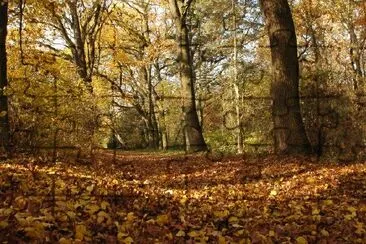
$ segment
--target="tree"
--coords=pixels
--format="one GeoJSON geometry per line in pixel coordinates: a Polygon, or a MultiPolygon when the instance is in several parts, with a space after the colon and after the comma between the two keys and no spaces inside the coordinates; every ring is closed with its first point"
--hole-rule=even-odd
{"type": "Polygon", "coordinates": [[[176,26],[176,32],[179,49],[178,62],[180,66],[180,77],[182,89],[184,118],[185,124],[184,129],[186,149],[188,151],[204,151],[208,149],[204,139],[201,126],[198,118],[196,106],[194,86],[194,72],[193,61],[190,49],[189,32],[186,20],[187,20],[187,15],[193,0],[169,0],[169,4],[173,20],[176,26]]]}
{"type": "Polygon", "coordinates": [[[9,130],[8,107],[8,99],[5,93],[5,91],[7,84],[7,65],[6,42],[7,33],[8,13],[8,1],[0,1],[0,136],[1,142],[0,140],[1,147],[8,151],[9,141],[9,130]]]}
{"type": "Polygon", "coordinates": [[[363,18],[366,14],[365,4],[364,1],[357,1],[353,0],[347,1],[336,1],[334,0],[330,2],[333,13],[337,13],[336,14],[335,18],[340,20],[340,21],[349,35],[348,39],[349,43],[349,63],[353,72],[353,83],[354,89],[356,93],[362,93],[364,88],[366,75],[365,66],[365,56],[366,30],[363,18]]]}
{"type": "Polygon", "coordinates": [[[300,108],[299,87],[299,65],[297,55],[297,43],[294,24],[290,8],[287,0],[261,0],[260,3],[265,18],[265,22],[270,42],[272,61],[272,72],[271,95],[273,100],[272,113],[274,128],[273,132],[274,136],[275,152],[279,154],[296,153],[306,153],[310,152],[311,146],[306,134],[304,125],[302,119],[300,108]]]}
{"type": "MultiPolygon", "coordinates": [[[[151,29],[154,25],[154,18],[152,9],[153,3],[150,1],[138,0],[127,1],[125,5],[115,7],[111,13],[110,20],[104,28],[103,34],[111,38],[103,37],[101,45],[108,47],[103,50],[102,56],[102,61],[107,68],[98,71],[98,75],[109,81],[115,89],[115,92],[123,97],[132,97],[131,102],[128,106],[135,109],[140,115],[144,123],[143,129],[146,140],[147,146],[157,149],[159,145],[159,129],[156,112],[156,97],[154,79],[153,63],[159,52],[154,46],[157,42],[161,41],[154,33],[151,29]]],[[[116,99],[113,106],[119,110],[126,110],[125,99],[120,100],[116,99]]]]}
{"type": "Polygon", "coordinates": [[[38,44],[49,49],[59,55],[62,53],[63,58],[71,62],[76,66],[78,75],[83,81],[88,90],[92,92],[92,80],[94,72],[98,65],[100,52],[100,47],[97,46],[103,26],[106,21],[108,15],[110,4],[107,0],[82,1],[78,0],[68,0],[60,2],[46,0],[32,3],[38,14],[33,17],[31,21],[39,25],[43,25],[46,30],[53,34],[46,37],[44,41],[38,44]],[[63,48],[56,47],[54,44],[57,40],[60,41],[60,38],[64,43],[65,47],[71,51],[71,54],[66,54],[63,48]],[[46,40],[52,38],[54,40],[46,40]]]}

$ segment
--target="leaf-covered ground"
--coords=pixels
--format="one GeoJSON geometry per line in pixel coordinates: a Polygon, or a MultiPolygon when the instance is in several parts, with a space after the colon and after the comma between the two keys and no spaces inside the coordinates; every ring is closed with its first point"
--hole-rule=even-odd
{"type": "Polygon", "coordinates": [[[141,155],[128,154],[118,155],[116,163],[111,163],[111,155],[106,154],[91,165],[79,165],[66,162],[59,162],[52,167],[35,159],[18,159],[0,163],[0,241],[11,243],[192,243],[200,242],[205,243],[366,243],[366,164],[361,162],[344,165],[316,161],[309,158],[281,158],[272,156],[259,159],[229,158],[219,160],[203,156],[159,156],[147,154],[141,155]]]}

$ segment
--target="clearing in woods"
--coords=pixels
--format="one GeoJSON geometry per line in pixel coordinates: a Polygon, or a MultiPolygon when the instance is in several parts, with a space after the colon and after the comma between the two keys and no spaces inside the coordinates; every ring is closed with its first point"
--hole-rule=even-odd
{"type": "Polygon", "coordinates": [[[108,163],[113,155],[105,155],[92,165],[83,165],[64,162],[59,162],[51,167],[40,160],[19,158],[0,164],[0,240],[12,243],[45,242],[74,243],[96,243],[100,242],[113,243],[187,243],[199,242],[240,243],[269,243],[273,242],[302,243],[312,242],[329,243],[366,243],[366,165],[362,163],[339,164],[327,162],[318,162],[310,158],[300,157],[280,157],[270,156],[259,159],[234,157],[217,160],[203,156],[166,155],[125,153],[118,155],[115,163],[108,163]]]}

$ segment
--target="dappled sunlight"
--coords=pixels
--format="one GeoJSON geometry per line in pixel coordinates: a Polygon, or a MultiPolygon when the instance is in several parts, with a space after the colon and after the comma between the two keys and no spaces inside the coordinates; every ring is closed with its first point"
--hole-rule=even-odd
{"type": "Polygon", "coordinates": [[[366,201],[365,164],[361,163],[342,165],[322,162],[312,163],[305,158],[289,157],[281,160],[275,157],[269,157],[262,159],[234,159],[223,162],[212,162],[203,157],[185,158],[171,157],[161,160],[157,157],[146,162],[142,158],[133,156],[130,160],[130,169],[122,168],[120,162],[110,166],[114,171],[100,169],[96,171],[97,164],[88,166],[77,166],[59,162],[52,167],[32,162],[0,164],[0,183],[1,199],[0,216],[1,236],[7,240],[19,241],[46,240],[56,241],[62,238],[67,241],[75,239],[90,241],[105,240],[127,242],[133,240],[138,243],[144,240],[168,242],[180,242],[189,240],[215,242],[220,239],[232,242],[243,240],[259,243],[270,241],[285,241],[292,242],[299,238],[304,238],[309,241],[323,240],[334,241],[361,240],[365,237],[366,201]],[[149,162],[154,169],[148,168],[149,162]]]}

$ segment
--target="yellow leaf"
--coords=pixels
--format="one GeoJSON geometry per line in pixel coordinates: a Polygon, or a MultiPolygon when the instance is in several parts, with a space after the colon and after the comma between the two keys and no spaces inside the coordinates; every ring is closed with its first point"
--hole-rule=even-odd
{"type": "Polygon", "coordinates": [[[98,205],[94,204],[90,204],[86,206],[86,209],[90,215],[94,214],[96,212],[100,209],[98,205]]]}
{"type": "Polygon", "coordinates": [[[28,227],[24,228],[24,230],[25,231],[27,236],[32,238],[37,239],[42,238],[43,234],[43,231],[40,229],[31,227],[28,227]]]}
{"type": "Polygon", "coordinates": [[[239,221],[239,219],[237,217],[233,216],[231,217],[230,217],[228,221],[230,222],[228,223],[235,224],[233,223],[238,223],[239,221]]]}
{"type": "Polygon", "coordinates": [[[276,196],[278,194],[276,190],[272,190],[270,193],[270,196],[276,196]]]}
{"type": "Polygon", "coordinates": [[[69,218],[73,220],[74,219],[76,218],[76,214],[74,212],[70,211],[69,211],[66,213],[69,218]]]}
{"type": "Polygon", "coordinates": [[[305,238],[301,236],[302,237],[297,237],[296,239],[296,243],[299,244],[307,244],[308,243],[306,239],[305,238]]]}
{"type": "Polygon", "coordinates": [[[63,237],[60,239],[59,240],[59,244],[72,244],[72,241],[69,239],[67,239],[63,237]]]}
{"type": "Polygon", "coordinates": [[[27,200],[21,196],[18,197],[14,199],[15,204],[14,202],[15,209],[20,209],[20,210],[24,209],[27,205],[27,200]]]}
{"type": "Polygon", "coordinates": [[[272,229],[271,231],[270,229],[269,234],[270,237],[274,237],[275,235],[275,233],[272,229]]]}
{"type": "Polygon", "coordinates": [[[322,235],[326,237],[330,236],[329,235],[329,232],[327,230],[323,229],[322,228],[321,233],[322,235]]]}
{"type": "Polygon", "coordinates": [[[178,237],[183,237],[187,234],[182,230],[178,231],[179,232],[175,235],[178,237]]]}
{"type": "Polygon", "coordinates": [[[126,218],[128,222],[132,222],[136,219],[136,215],[135,217],[133,212],[129,212],[131,213],[128,213],[126,218]]]}
{"type": "Polygon", "coordinates": [[[5,228],[9,225],[7,221],[0,221],[0,229],[4,229],[5,228]]]}
{"type": "Polygon", "coordinates": [[[104,221],[105,218],[101,216],[98,216],[97,219],[97,223],[100,224],[104,221]]]}
{"type": "Polygon", "coordinates": [[[89,193],[93,191],[94,187],[93,183],[92,185],[91,185],[87,187],[86,188],[86,189],[89,193]]]}
{"type": "Polygon", "coordinates": [[[158,215],[156,221],[160,226],[167,224],[169,221],[169,216],[167,215],[158,215]]]}
{"type": "Polygon", "coordinates": [[[0,209],[0,216],[6,216],[6,217],[11,215],[13,211],[11,208],[4,208],[0,209]]]}
{"type": "Polygon", "coordinates": [[[156,221],[154,219],[150,219],[146,221],[146,223],[151,224],[155,224],[156,221]]]}
{"type": "Polygon", "coordinates": [[[227,210],[223,210],[225,211],[214,211],[213,213],[216,218],[223,218],[228,216],[229,215],[229,211],[227,210]]]}
{"type": "Polygon", "coordinates": [[[251,244],[252,243],[250,239],[248,238],[246,239],[244,239],[239,242],[239,244],[251,244]]]}
{"type": "Polygon", "coordinates": [[[352,214],[348,214],[344,216],[346,221],[347,219],[348,221],[353,219],[355,216],[352,214]]]}
{"type": "Polygon", "coordinates": [[[356,213],[357,209],[353,207],[349,207],[346,209],[352,213],[352,214],[356,216],[356,213]]]}
{"type": "Polygon", "coordinates": [[[366,233],[365,229],[364,228],[364,224],[360,222],[357,221],[355,225],[354,223],[354,226],[356,229],[355,233],[359,235],[361,235],[365,233],[366,233]]]}
{"type": "Polygon", "coordinates": [[[196,231],[192,231],[188,233],[188,236],[192,237],[192,238],[200,236],[198,235],[200,234],[196,231]]]}
{"type": "Polygon", "coordinates": [[[105,201],[104,200],[101,204],[101,209],[106,210],[109,205],[109,203],[105,201]]]}
{"type": "Polygon", "coordinates": [[[218,239],[218,243],[221,244],[226,244],[226,240],[225,237],[221,236],[219,236],[218,239]]]}
{"type": "Polygon", "coordinates": [[[329,206],[333,204],[333,201],[331,200],[324,200],[323,203],[324,205],[329,206]]]}
{"type": "Polygon", "coordinates": [[[130,244],[134,242],[133,239],[134,238],[128,237],[124,239],[123,242],[125,244],[130,244]]]}
{"type": "Polygon", "coordinates": [[[75,239],[82,240],[83,240],[84,236],[87,234],[87,230],[86,226],[81,224],[82,225],[76,225],[75,230],[75,239]]]}
{"type": "Polygon", "coordinates": [[[117,236],[118,240],[122,241],[122,239],[125,239],[123,238],[128,237],[128,234],[122,232],[118,232],[117,236]]]}
{"type": "Polygon", "coordinates": [[[180,201],[181,206],[182,205],[186,205],[185,204],[187,201],[187,197],[185,196],[183,196],[180,201]]]}
{"type": "Polygon", "coordinates": [[[100,211],[99,213],[98,211],[98,216],[106,218],[107,218],[111,217],[104,211],[100,211]]]}
{"type": "Polygon", "coordinates": [[[172,233],[168,233],[167,235],[166,233],[166,237],[170,240],[174,239],[173,238],[173,234],[172,233]]]}
{"type": "Polygon", "coordinates": [[[243,235],[244,234],[244,230],[239,230],[235,232],[234,235],[234,236],[239,237],[243,235]]]}
{"type": "Polygon", "coordinates": [[[314,183],[315,181],[315,179],[311,177],[308,177],[307,180],[308,183],[314,183]]]}

